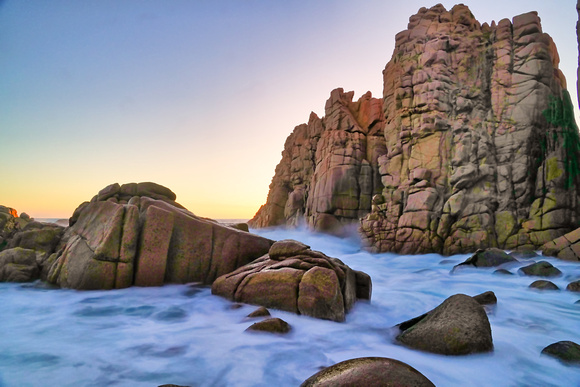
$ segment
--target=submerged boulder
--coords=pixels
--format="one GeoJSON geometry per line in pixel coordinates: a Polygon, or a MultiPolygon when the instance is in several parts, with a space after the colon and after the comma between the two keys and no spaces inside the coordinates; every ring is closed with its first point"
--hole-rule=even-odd
{"type": "Polygon", "coordinates": [[[361,358],[353,359],[341,362],[326,368],[315,374],[302,383],[300,387],[357,386],[413,387],[434,387],[434,384],[418,371],[409,365],[395,359],[376,357],[361,358]]]}
{"type": "Polygon", "coordinates": [[[175,194],[165,187],[152,183],[131,183],[122,185],[114,184],[104,188],[91,201],[81,204],[70,219],[70,223],[59,245],[57,253],[50,259],[47,277],[48,281],[59,286],[77,289],[105,289],[122,288],[134,285],[141,286],[157,286],[167,283],[182,283],[197,282],[209,285],[218,277],[250,262],[266,253],[273,242],[265,238],[222,225],[214,221],[198,217],[175,202],[175,194]]]}
{"type": "Polygon", "coordinates": [[[541,353],[555,358],[566,364],[571,365],[580,366],[580,345],[574,342],[570,341],[561,341],[552,344],[544,348],[541,353]]]}
{"type": "Polygon", "coordinates": [[[514,263],[518,262],[515,258],[508,254],[504,251],[496,248],[490,248],[484,250],[480,249],[472,256],[465,261],[455,266],[454,270],[465,266],[482,267],[495,267],[510,263],[514,263]]]}
{"type": "Polygon", "coordinates": [[[370,277],[364,273],[353,270],[338,259],[329,257],[318,251],[313,251],[303,243],[291,240],[283,240],[273,244],[268,254],[230,273],[220,277],[212,284],[212,293],[224,297],[233,301],[259,305],[314,317],[336,321],[344,321],[346,312],[351,308],[357,298],[370,299],[372,287],[370,277]]]}
{"type": "Polygon", "coordinates": [[[562,272],[550,263],[546,261],[540,261],[521,268],[520,267],[519,272],[528,276],[556,277],[562,275],[562,272]]]}
{"type": "Polygon", "coordinates": [[[457,294],[448,298],[439,306],[426,314],[398,325],[402,332],[395,338],[398,342],[408,347],[434,353],[446,355],[463,355],[474,353],[487,352],[493,350],[491,329],[487,315],[482,305],[472,297],[462,294],[457,294]]]}

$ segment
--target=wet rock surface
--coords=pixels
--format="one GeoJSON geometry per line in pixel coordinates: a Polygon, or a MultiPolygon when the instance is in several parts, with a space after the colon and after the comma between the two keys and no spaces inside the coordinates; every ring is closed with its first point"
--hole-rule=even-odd
{"type": "Polygon", "coordinates": [[[555,277],[562,275],[561,271],[555,267],[550,263],[546,261],[540,261],[524,267],[520,268],[517,272],[530,276],[555,277]]]}
{"type": "Polygon", "coordinates": [[[375,386],[398,387],[432,387],[435,385],[418,371],[409,365],[394,359],[378,357],[367,357],[347,360],[326,368],[312,376],[302,383],[300,387],[347,386],[375,386]]]}
{"type": "Polygon", "coordinates": [[[580,366],[580,345],[574,342],[570,341],[559,341],[561,342],[554,343],[544,348],[541,353],[555,358],[559,360],[568,365],[580,366]]]}
{"type": "Polygon", "coordinates": [[[464,355],[472,353],[488,352],[493,350],[493,344],[490,324],[484,308],[472,297],[461,294],[457,294],[448,298],[439,306],[426,314],[398,325],[401,332],[396,338],[397,342],[414,349],[445,355],[464,355]]]}

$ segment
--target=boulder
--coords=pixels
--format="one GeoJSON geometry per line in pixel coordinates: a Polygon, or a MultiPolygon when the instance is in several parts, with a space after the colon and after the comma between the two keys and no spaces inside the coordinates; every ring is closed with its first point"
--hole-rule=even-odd
{"type": "Polygon", "coordinates": [[[410,387],[434,387],[434,384],[418,371],[409,365],[395,359],[375,357],[360,358],[354,359],[341,362],[326,368],[315,374],[302,383],[300,387],[344,386],[361,386],[410,387]]]}
{"type": "Polygon", "coordinates": [[[540,261],[524,267],[520,268],[519,272],[526,275],[531,276],[554,277],[562,275],[561,271],[548,262],[546,261],[540,261]]]}
{"type": "Polygon", "coordinates": [[[47,281],[59,286],[77,289],[103,289],[122,288],[134,285],[141,286],[157,286],[167,283],[184,283],[197,282],[209,285],[218,277],[246,264],[267,253],[273,242],[265,238],[225,226],[213,221],[198,217],[175,202],[175,195],[168,189],[153,183],[132,183],[124,185],[113,184],[100,191],[95,200],[81,204],[74,213],[54,256],[48,260],[47,281]]]}
{"type": "Polygon", "coordinates": [[[400,324],[399,328],[403,331],[395,338],[400,343],[411,348],[444,355],[464,355],[472,353],[488,352],[493,350],[493,345],[490,325],[485,311],[481,305],[471,297],[461,294],[457,294],[447,299],[435,309],[409,323],[400,324]]]}
{"type": "Polygon", "coordinates": [[[37,255],[35,250],[17,247],[9,249],[0,252],[0,282],[29,282],[38,279],[40,275],[40,267],[37,261],[37,255]]]}
{"type": "Polygon", "coordinates": [[[281,334],[285,334],[290,333],[291,327],[288,323],[281,319],[277,318],[269,318],[262,321],[254,323],[245,330],[248,331],[254,331],[274,333],[281,334]]]}
{"type": "Polygon", "coordinates": [[[490,248],[484,250],[480,249],[472,256],[465,261],[455,266],[454,270],[463,266],[486,267],[494,267],[499,266],[510,263],[514,263],[518,262],[516,259],[509,255],[505,251],[495,248],[490,248]]]}
{"type": "Polygon", "coordinates": [[[544,348],[541,353],[555,358],[568,365],[580,366],[580,345],[574,342],[570,341],[561,341],[552,344],[544,348]]]}
{"type": "Polygon", "coordinates": [[[551,281],[543,280],[537,280],[528,286],[531,288],[534,288],[540,290],[559,290],[559,287],[552,282],[551,281]]]}
{"type": "Polygon", "coordinates": [[[260,307],[248,315],[247,318],[267,317],[271,315],[268,309],[264,307],[260,307]]]}
{"type": "Polygon", "coordinates": [[[237,302],[248,303],[334,321],[344,321],[345,315],[359,296],[370,299],[371,285],[369,276],[351,269],[338,259],[329,257],[320,252],[313,251],[305,244],[291,240],[282,240],[273,244],[268,254],[230,273],[220,277],[212,284],[212,293],[237,302]]]}
{"type": "Polygon", "coordinates": [[[569,283],[566,288],[566,290],[576,292],[580,292],[580,280],[578,280],[569,283]]]}

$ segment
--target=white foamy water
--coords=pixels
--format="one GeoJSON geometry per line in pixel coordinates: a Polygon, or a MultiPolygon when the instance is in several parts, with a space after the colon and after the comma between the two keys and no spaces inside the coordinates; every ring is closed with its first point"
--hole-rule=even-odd
{"type": "MultiPolygon", "coordinates": [[[[229,301],[212,295],[209,288],[175,285],[158,288],[134,288],[112,291],[77,291],[45,288],[40,284],[0,284],[0,386],[155,386],[167,383],[195,386],[296,386],[323,367],[352,358],[372,356],[389,357],[405,362],[417,369],[438,386],[580,386],[580,368],[566,366],[551,358],[539,355],[544,347],[556,341],[569,340],[580,343],[580,304],[573,304],[580,298],[580,294],[564,291],[537,291],[528,288],[534,277],[492,275],[493,269],[466,269],[450,275],[451,268],[469,255],[443,257],[438,255],[402,256],[391,254],[372,255],[361,251],[355,242],[297,231],[261,230],[260,234],[276,240],[288,238],[300,240],[330,256],[337,257],[353,268],[367,272],[373,279],[372,302],[358,302],[343,323],[330,322],[273,310],[271,315],[285,319],[294,329],[286,336],[243,332],[254,322],[244,318],[257,307],[247,305],[233,310],[229,301]],[[489,316],[495,349],[492,353],[457,357],[429,354],[405,348],[392,343],[390,327],[434,308],[449,296],[459,293],[475,295],[490,290],[495,292],[499,302],[489,316]]],[[[546,258],[565,274],[552,280],[563,290],[569,282],[580,278],[580,264],[546,258]]],[[[530,261],[522,261],[521,265],[509,268],[513,272],[530,261]]]]}

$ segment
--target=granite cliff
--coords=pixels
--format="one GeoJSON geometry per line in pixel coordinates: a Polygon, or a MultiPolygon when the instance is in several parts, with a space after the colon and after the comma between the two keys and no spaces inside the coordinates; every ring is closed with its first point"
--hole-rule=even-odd
{"type": "Polygon", "coordinates": [[[448,11],[440,4],[429,9],[423,8],[409,19],[408,28],[396,35],[394,53],[383,72],[384,88],[382,102],[364,95],[355,105],[351,94],[336,90],[331,93],[324,119],[312,115],[308,124],[297,127],[286,142],[282,158],[272,182],[267,202],[258,212],[250,224],[255,227],[296,224],[300,218],[316,230],[325,230],[330,225],[345,224],[358,218],[363,242],[370,250],[378,252],[424,253],[433,252],[448,254],[472,251],[484,247],[497,247],[505,249],[534,249],[577,228],[580,220],[578,202],[580,143],[564,75],[558,68],[559,58],[555,43],[542,29],[537,12],[531,12],[488,25],[479,23],[465,5],[457,5],[448,11]]]}

